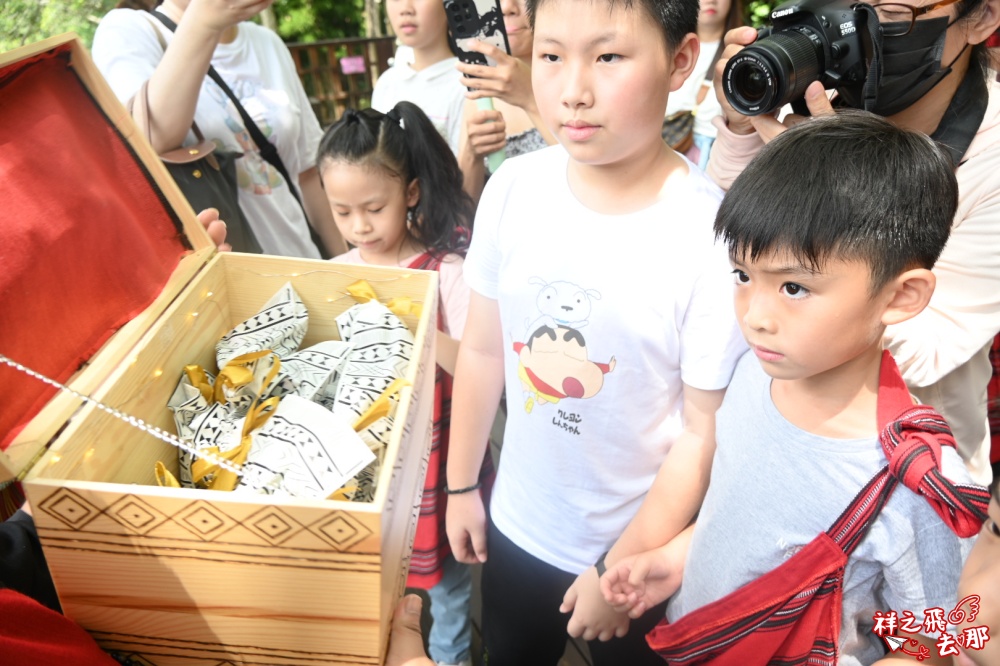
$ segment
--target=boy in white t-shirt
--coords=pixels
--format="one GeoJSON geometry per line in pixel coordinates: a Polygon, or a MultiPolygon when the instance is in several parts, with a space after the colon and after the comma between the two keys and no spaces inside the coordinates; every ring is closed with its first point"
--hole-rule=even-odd
{"type": "Polygon", "coordinates": [[[448,31],[446,15],[441,0],[386,0],[387,15],[398,40],[404,48],[397,50],[398,56],[407,59],[396,62],[377,79],[372,95],[371,106],[385,114],[400,101],[409,101],[420,107],[447,141],[453,152],[457,155],[462,128],[462,113],[466,90],[460,83],[460,73],[455,69],[458,61],[451,51],[447,37],[448,31]]]}
{"type": "MultiPolygon", "coordinates": [[[[697,59],[697,0],[638,1],[542,0],[528,5],[534,28],[533,86],[541,117],[561,145],[508,160],[489,181],[480,202],[464,275],[473,292],[456,371],[448,481],[448,534],[458,560],[483,563],[483,639],[490,666],[556,663],[565,648],[567,628],[599,627],[585,638],[625,636],[590,646],[595,664],[656,664],[660,660],[644,643],[642,621],[625,637],[629,618],[604,603],[592,563],[617,539],[640,504],[668,450],[675,448],[694,485],[711,461],[702,454],[713,438],[714,416],[743,345],[733,314],[726,252],[714,243],[712,223],[721,195],[695,166],[669,149],[659,136],[667,95],[684,81],[697,59]],[[476,481],[495,406],[505,386],[508,411],[503,452],[488,525],[476,481]]],[[[679,531],[692,518],[698,501],[676,506],[667,518],[679,531]]]]}

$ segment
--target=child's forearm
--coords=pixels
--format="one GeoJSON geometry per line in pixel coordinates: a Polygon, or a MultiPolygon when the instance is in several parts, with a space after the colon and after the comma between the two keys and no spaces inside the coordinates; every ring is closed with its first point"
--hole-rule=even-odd
{"type": "Polygon", "coordinates": [[[438,330],[436,333],[435,345],[436,361],[438,366],[454,377],[459,347],[459,341],[438,330]]]}
{"type": "Polygon", "coordinates": [[[606,563],[610,565],[624,557],[661,547],[675,537],[693,521],[700,507],[708,486],[712,460],[715,450],[715,413],[722,401],[725,391],[702,391],[685,386],[685,428],[674,442],[638,512],[606,557],[606,563]]]}
{"type": "Polygon", "coordinates": [[[454,489],[465,488],[476,484],[504,384],[503,350],[499,311],[496,301],[472,291],[467,322],[458,351],[453,392],[450,443],[447,465],[447,486],[454,489]]]}

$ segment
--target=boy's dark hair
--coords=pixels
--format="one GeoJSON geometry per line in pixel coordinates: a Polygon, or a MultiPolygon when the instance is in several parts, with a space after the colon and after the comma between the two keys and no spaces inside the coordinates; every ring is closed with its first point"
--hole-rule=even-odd
{"type": "Polygon", "coordinates": [[[386,114],[369,108],[359,111],[348,109],[341,118],[327,129],[320,142],[317,155],[317,164],[321,176],[327,163],[338,161],[378,169],[400,180],[405,188],[413,179],[419,180],[420,200],[411,210],[410,234],[437,257],[453,251],[464,255],[476,206],[463,188],[462,172],[448,144],[421,109],[410,102],[400,102],[386,114]]]}
{"type": "Polygon", "coordinates": [[[948,238],[958,202],[958,189],[951,158],[924,134],[899,128],[879,116],[862,111],[847,110],[798,124],[769,143],[736,180],[719,208],[715,224],[716,234],[727,242],[731,257],[754,260],[769,253],[789,251],[809,269],[820,269],[825,259],[861,260],[871,267],[871,294],[906,270],[917,267],[932,268],[948,238]]]}
{"type": "MultiPolygon", "coordinates": [[[[673,52],[687,33],[697,33],[699,6],[698,0],[607,0],[609,12],[619,5],[630,10],[636,5],[654,19],[663,31],[665,42],[669,52],[673,52]]],[[[546,0],[526,0],[526,11],[530,26],[534,31],[537,8],[546,0]]],[[[599,0],[586,0],[590,2],[596,2],[599,0]]]]}

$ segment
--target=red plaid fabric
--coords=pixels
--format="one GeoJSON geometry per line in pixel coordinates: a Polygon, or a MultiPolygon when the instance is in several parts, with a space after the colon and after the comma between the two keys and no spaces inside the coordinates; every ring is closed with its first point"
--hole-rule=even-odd
{"type": "MultiPolygon", "coordinates": [[[[446,483],[446,466],[449,438],[451,409],[452,377],[436,365],[431,451],[423,491],[407,582],[408,587],[428,589],[440,581],[442,574],[441,568],[443,561],[451,551],[445,530],[445,520],[447,496],[444,490],[446,483]]],[[[488,493],[495,475],[491,455],[487,448],[480,474],[484,487],[484,502],[488,503],[488,493]]],[[[438,270],[442,261],[429,253],[423,253],[412,262],[407,268],[423,270],[438,270]]],[[[438,329],[442,328],[442,316],[439,309],[438,318],[438,329]]]]}
{"type": "Polygon", "coordinates": [[[912,405],[906,386],[890,353],[883,353],[878,406],[878,422],[884,426],[879,436],[889,462],[860,492],[834,524],[779,567],[730,594],[671,623],[663,621],[646,636],[651,647],[671,665],[746,666],[748,655],[753,655],[755,663],[774,665],[806,664],[812,666],[835,666],[838,652],[844,568],[853,550],[857,547],[900,482],[927,498],[940,516],[959,536],[978,529],[985,517],[990,494],[982,487],[953,485],[940,474],[940,446],[955,446],[946,422],[930,408],[912,405]]]}

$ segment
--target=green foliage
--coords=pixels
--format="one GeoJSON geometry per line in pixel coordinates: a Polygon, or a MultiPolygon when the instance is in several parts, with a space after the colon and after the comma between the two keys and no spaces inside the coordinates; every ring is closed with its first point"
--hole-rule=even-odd
{"type": "MultiPolygon", "coordinates": [[[[4,51],[65,32],[76,32],[89,49],[98,23],[105,14],[116,6],[119,0],[0,0],[0,51],[4,51]]],[[[286,42],[307,42],[325,39],[362,36],[364,32],[363,18],[364,0],[276,0],[273,6],[278,25],[278,33],[286,42]]]]}
{"type": "Polygon", "coordinates": [[[1,0],[0,5],[0,51],[4,51],[37,41],[47,37],[65,32],[76,32],[89,47],[99,19],[115,5],[116,0],[1,0]]]}
{"type": "Polygon", "coordinates": [[[763,27],[765,25],[769,24],[769,17],[772,10],[777,3],[772,0],[751,0],[746,6],[747,24],[757,28],[763,27]]]}
{"type": "Polygon", "coordinates": [[[362,36],[364,32],[363,21],[363,0],[277,0],[273,6],[278,22],[277,32],[287,42],[309,42],[327,39],[362,36]]]}

